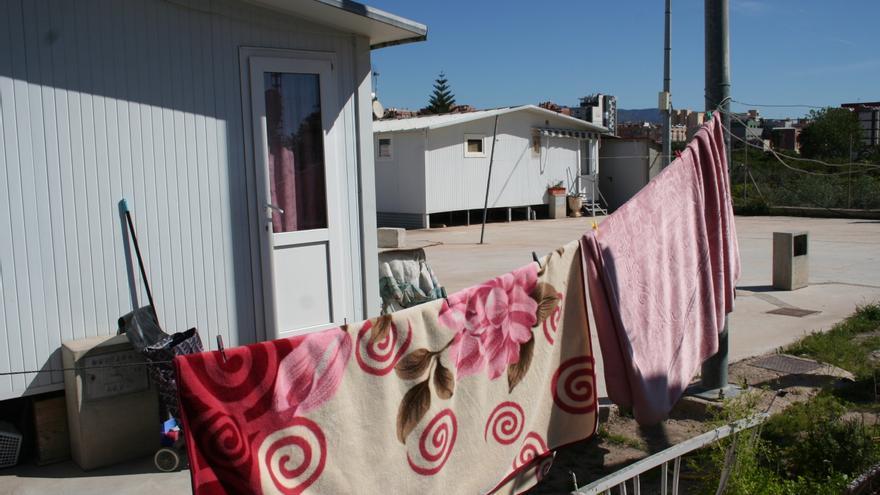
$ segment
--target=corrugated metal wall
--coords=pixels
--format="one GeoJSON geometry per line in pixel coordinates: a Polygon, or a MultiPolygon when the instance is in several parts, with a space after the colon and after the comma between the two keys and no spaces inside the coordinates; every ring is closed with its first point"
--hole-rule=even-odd
{"type": "Polygon", "coordinates": [[[425,212],[426,193],[425,188],[425,131],[421,130],[414,132],[400,132],[385,134],[376,133],[376,137],[390,137],[392,141],[392,156],[389,160],[376,158],[376,194],[377,210],[380,214],[385,212],[421,214],[425,212]]]}
{"type": "Polygon", "coordinates": [[[647,140],[607,139],[602,141],[599,159],[601,163],[599,187],[608,203],[609,210],[614,211],[626,202],[647,184],[660,170],[659,154],[654,145],[647,140]]]}
{"type": "MultiPolygon", "coordinates": [[[[561,180],[568,184],[567,176],[573,180],[579,169],[579,145],[576,139],[542,137],[541,153],[533,153],[531,143],[532,128],[537,127],[567,127],[564,121],[546,118],[525,111],[500,115],[489,199],[489,208],[544,204],[547,186],[561,180]]],[[[427,213],[483,208],[484,203],[494,120],[489,118],[453,126],[429,130],[426,159],[427,213]],[[484,158],[464,158],[464,134],[482,134],[486,136],[484,158]]]]}
{"type": "MultiPolygon", "coordinates": [[[[116,318],[132,308],[129,272],[123,252],[123,227],[116,203],[125,196],[132,206],[162,325],[170,332],[197,326],[208,343],[220,332],[230,345],[255,340],[258,315],[253,299],[260,289],[254,254],[259,247],[251,224],[253,179],[245,165],[242,130],[239,46],[257,46],[336,52],[340,66],[340,97],[346,105],[342,118],[348,136],[354,133],[354,38],[232,0],[0,0],[0,335],[0,371],[59,367],[61,341],[116,332],[116,318]]],[[[61,374],[0,377],[0,399],[57,387],[61,374]]],[[[346,141],[346,157],[356,159],[356,145],[346,141]]],[[[357,184],[347,184],[348,198],[357,197],[357,184]]],[[[352,273],[361,273],[357,260],[352,261],[352,273]]]]}

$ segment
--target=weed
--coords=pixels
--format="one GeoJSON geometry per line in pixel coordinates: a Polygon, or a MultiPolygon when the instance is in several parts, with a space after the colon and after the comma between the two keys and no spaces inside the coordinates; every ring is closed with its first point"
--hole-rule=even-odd
{"type": "MultiPolygon", "coordinates": [[[[880,449],[874,440],[880,433],[880,428],[867,426],[860,420],[848,419],[843,415],[857,406],[840,399],[840,395],[873,400],[874,374],[880,366],[871,359],[871,352],[880,349],[880,335],[868,334],[880,328],[880,303],[860,305],[852,315],[825,333],[812,333],[782,351],[809,357],[847,369],[856,376],[856,384],[841,390],[822,392],[807,402],[791,405],[785,411],[770,418],[761,426],[742,432],[695,453],[688,461],[688,465],[705,479],[702,492],[714,494],[732,444],[735,450],[726,492],[733,495],[750,494],[791,495],[806,493],[828,495],[839,493],[854,476],[880,460],[880,449]]],[[[737,398],[728,400],[711,419],[715,427],[757,414],[760,394],[747,392],[737,398]]],[[[880,405],[871,403],[858,406],[864,410],[878,409],[880,405]]]]}
{"type": "Polygon", "coordinates": [[[814,332],[786,348],[785,352],[796,355],[810,357],[820,361],[834,365],[852,372],[858,380],[873,379],[873,372],[877,365],[870,357],[871,352],[880,348],[880,336],[873,336],[865,338],[853,339],[857,335],[871,332],[880,328],[880,304],[874,303],[856,307],[855,313],[826,332],[814,332]]]}
{"type": "MultiPolygon", "coordinates": [[[[782,413],[772,417],[760,427],[742,432],[698,453],[689,463],[693,470],[706,474],[706,481],[702,491],[713,494],[725,465],[728,450],[735,441],[736,454],[732,463],[726,493],[734,495],[756,494],[791,495],[804,493],[827,494],[838,493],[854,475],[880,460],[880,451],[872,439],[876,429],[867,427],[859,421],[849,420],[842,417],[848,406],[830,394],[821,394],[805,403],[792,405],[782,413]]],[[[727,402],[715,421],[724,423],[757,413],[755,397],[746,396],[727,402]]]]}
{"type": "Polygon", "coordinates": [[[615,445],[629,447],[638,450],[644,450],[645,446],[643,442],[637,439],[623,435],[610,432],[606,429],[600,426],[597,433],[600,438],[610,443],[615,445]]]}

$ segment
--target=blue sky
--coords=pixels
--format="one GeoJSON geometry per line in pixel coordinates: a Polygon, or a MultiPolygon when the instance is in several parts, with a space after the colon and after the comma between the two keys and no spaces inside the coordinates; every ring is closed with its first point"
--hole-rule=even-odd
{"type": "MultiPolygon", "coordinates": [[[[427,24],[429,32],[427,42],[381,49],[373,53],[374,70],[379,72],[378,93],[383,105],[416,109],[425,106],[435,76],[445,70],[458,102],[484,108],[552,100],[561,104],[575,105],[578,97],[597,91],[616,95],[621,108],[656,107],[657,93],[662,87],[663,26],[664,0],[546,0],[542,2],[519,0],[496,1],[476,0],[366,0],[370,5],[427,24]]],[[[880,6],[879,0],[730,0],[732,96],[740,101],[765,104],[837,105],[845,101],[880,101],[880,53],[876,40],[880,6]]],[[[703,0],[673,0],[672,69],[673,106],[680,108],[702,109],[704,81],[703,0]]],[[[762,108],[763,116],[801,116],[807,109],[762,108]]]]}

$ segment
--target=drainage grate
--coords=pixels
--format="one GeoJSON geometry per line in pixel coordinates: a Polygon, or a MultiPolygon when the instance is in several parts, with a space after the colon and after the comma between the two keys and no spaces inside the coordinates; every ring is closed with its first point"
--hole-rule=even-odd
{"type": "Polygon", "coordinates": [[[803,309],[799,308],[788,307],[784,307],[769,311],[767,311],[767,314],[771,314],[788,316],[797,317],[802,317],[813,314],[819,313],[819,311],[803,309]]]}
{"type": "Polygon", "coordinates": [[[823,366],[823,365],[814,361],[798,358],[786,355],[772,355],[749,363],[751,366],[758,367],[787,374],[798,374],[807,373],[823,366]]]}

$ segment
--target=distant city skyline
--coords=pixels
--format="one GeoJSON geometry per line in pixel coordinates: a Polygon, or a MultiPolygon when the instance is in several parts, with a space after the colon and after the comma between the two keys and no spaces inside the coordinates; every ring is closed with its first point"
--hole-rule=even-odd
{"type": "MultiPolygon", "coordinates": [[[[380,49],[373,52],[373,67],[378,74],[378,95],[384,106],[417,109],[426,105],[433,81],[444,70],[458,103],[483,108],[551,101],[573,107],[581,96],[598,92],[615,95],[620,109],[655,108],[662,83],[663,28],[664,0],[629,2],[603,2],[551,1],[538,4],[521,0],[497,2],[366,0],[369,5],[427,24],[429,36],[426,42],[380,49]]],[[[754,104],[836,106],[844,102],[880,101],[880,58],[875,41],[880,5],[876,0],[852,0],[842,3],[819,0],[730,0],[732,95],[735,100],[754,104]]],[[[674,107],[703,110],[704,65],[703,44],[703,0],[672,0],[672,94],[674,107]]],[[[806,107],[756,106],[766,118],[803,117],[810,109],[806,107]]],[[[733,104],[734,111],[745,111],[749,106],[733,104]]]]}

